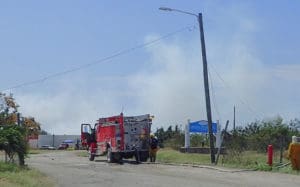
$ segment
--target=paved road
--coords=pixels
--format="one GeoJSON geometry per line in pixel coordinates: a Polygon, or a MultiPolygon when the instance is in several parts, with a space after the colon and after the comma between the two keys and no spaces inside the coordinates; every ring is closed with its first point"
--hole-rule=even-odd
{"type": "Polygon", "coordinates": [[[58,186],[65,187],[101,186],[106,187],[132,187],[136,186],[147,187],[162,187],[193,187],[206,186],[204,187],[227,186],[234,187],[247,186],[280,187],[284,186],[289,187],[295,186],[300,187],[300,176],[275,173],[265,172],[227,172],[205,168],[197,168],[181,166],[173,166],[154,164],[143,164],[137,165],[132,162],[128,161],[121,164],[110,164],[106,163],[103,157],[97,157],[95,162],[90,162],[87,158],[78,156],[72,151],[56,151],[51,153],[32,155],[27,160],[27,164],[30,166],[38,169],[49,176],[54,179],[58,186]]]}

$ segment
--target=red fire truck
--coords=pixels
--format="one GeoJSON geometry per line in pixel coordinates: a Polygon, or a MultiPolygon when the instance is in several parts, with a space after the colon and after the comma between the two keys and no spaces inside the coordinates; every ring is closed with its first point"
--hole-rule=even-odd
{"type": "Polygon", "coordinates": [[[89,154],[89,160],[92,161],[94,160],[95,156],[107,155],[107,162],[118,162],[125,158],[131,158],[135,157],[137,162],[143,161],[141,162],[147,161],[149,154],[149,143],[152,120],[153,117],[148,114],[144,115],[136,116],[125,116],[121,113],[120,115],[98,119],[93,129],[90,124],[81,124],[81,138],[82,146],[88,150],[89,154]]]}

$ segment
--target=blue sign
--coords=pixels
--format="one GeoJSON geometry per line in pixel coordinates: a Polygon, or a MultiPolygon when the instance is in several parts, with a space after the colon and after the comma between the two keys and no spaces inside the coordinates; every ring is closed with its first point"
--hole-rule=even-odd
{"type": "Polygon", "coordinates": [[[72,140],[64,140],[63,143],[74,143],[74,141],[72,140]]]}
{"type": "MultiPolygon", "coordinates": [[[[189,125],[189,129],[190,133],[208,133],[208,122],[203,120],[202,121],[190,122],[189,125]]],[[[217,123],[212,123],[212,129],[213,133],[217,133],[217,123]]]]}

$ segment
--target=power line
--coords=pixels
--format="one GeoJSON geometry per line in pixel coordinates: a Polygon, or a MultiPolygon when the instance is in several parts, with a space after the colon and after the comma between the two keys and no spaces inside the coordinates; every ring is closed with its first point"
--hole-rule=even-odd
{"type": "MultiPolygon", "coordinates": [[[[256,113],[250,106],[247,101],[244,100],[239,96],[235,94],[235,96],[239,99],[241,103],[247,107],[248,111],[255,115],[256,116],[261,118],[261,116],[256,113]]],[[[216,74],[217,76],[223,83],[228,89],[232,89],[231,86],[229,86],[226,82],[216,70],[216,68],[214,68],[214,66],[210,63],[207,65],[212,68],[216,74]]],[[[198,30],[200,29],[196,28],[194,29],[198,30]]],[[[216,112],[218,113],[217,109],[216,112]]]]}
{"type": "MultiPolygon", "coordinates": [[[[236,94],[234,94],[243,105],[247,107],[245,108],[249,109],[247,110],[256,116],[260,118],[262,117],[256,113],[245,99],[243,99],[239,96],[236,94]]],[[[227,88],[232,90],[231,86],[228,84],[226,82],[216,70],[216,68],[214,68],[214,67],[210,62],[209,66],[213,69],[217,76],[227,88]]]]}
{"type": "Polygon", "coordinates": [[[119,56],[121,56],[134,51],[138,49],[145,48],[157,43],[165,39],[185,31],[192,31],[196,29],[196,27],[194,26],[187,26],[170,33],[169,33],[151,41],[140,44],[133,47],[122,50],[111,55],[103,58],[96,61],[81,65],[77,67],[67,70],[59,72],[34,80],[15,85],[4,89],[0,92],[4,92],[10,90],[35,84],[46,81],[47,80],[56,77],[71,73],[77,71],[88,68],[89,67],[98,64],[102,63],[107,62],[119,56]]]}
{"type": "Polygon", "coordinates": [[[222,120],[221,119],[220,111],[219,113],[218,107],[216,101],[216,97],[213,85],[213,81],[211,79],[212,77],[210,72],[208,68],[208,70],[209,78],[208,76],[210,83],[210,87],[212,94],[212,101],[216,112],[221,123],[222,120]]]}

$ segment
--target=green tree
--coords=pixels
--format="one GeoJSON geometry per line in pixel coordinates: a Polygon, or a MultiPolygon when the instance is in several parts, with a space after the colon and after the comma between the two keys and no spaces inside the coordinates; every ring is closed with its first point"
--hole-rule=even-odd
{"type": "Polygon", "coordinates": [[[184,145],[184,133],[180,131],[178,125],[175,125],[174,128],[175,126],[174,131],[172,125],[171,125],[167,128],[166,132],[163,127],[157,129],[155,133],[154,133],[156,137],[157,137],[159,142],[159,146],[162,148],[166,146],[177,150],[178,149],[184,145]]]}
{"type": "Polygon", "coordinates": [[[207,145],[207,140],[208,140],[205,135],[199,134],[191,134],[190,137],[190,146],[193,147],[202,147],[203,145],[207,145]]]}
{"type": "Polygon", "coordinates": [[[25,162],[25,157],[27,153],[27,143],[25,140],[25,128],[19,126],[13,125],[7,126],[9,125],[5,126],[1,126],[0,129],[0,149],[2,149],[7,153],[9,160],[9,162],[14,162],[15,154],[17,154],[19,159],[19,164],[24,166],[25,162]]]}
{"type": "Polygon", "coordinates": [[[20,165],[24,165],[25,161],[25,157],[27,153],[27,145],[26,134],[27,130],[25,127],[16,125],[18,124],[17,112],[18,106],[16,103],[12,95],[7,96],[4,94],[0,93],[0,149],[4,150],[7,155],[9,159],[8,161],[13,162],[15,157],[13,156],[18,155],[20,165]]]}

